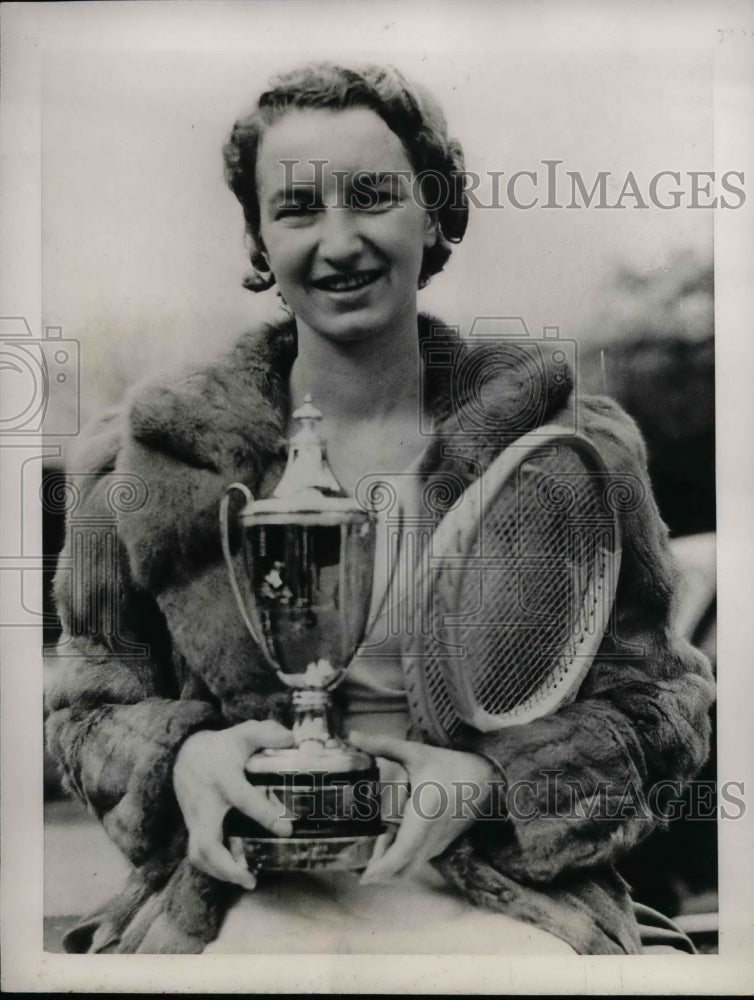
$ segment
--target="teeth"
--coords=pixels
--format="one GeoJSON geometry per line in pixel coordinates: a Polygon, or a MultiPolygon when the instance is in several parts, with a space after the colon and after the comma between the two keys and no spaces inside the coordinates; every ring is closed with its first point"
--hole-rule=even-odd
{"type": "Polygon", "coordinates": [[[333,291],[344,291],[356,289],[374,281],[374,273],[364,273],[366,274],[338,277],[334,277],[317,282],[320,286],[333,291]]]}

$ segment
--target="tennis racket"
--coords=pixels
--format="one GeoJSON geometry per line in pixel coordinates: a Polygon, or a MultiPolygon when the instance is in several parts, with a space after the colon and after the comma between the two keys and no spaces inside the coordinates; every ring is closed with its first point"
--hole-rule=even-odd
{"type": "Polygon", "coordinates": [[[417,569],[414,603],[415,629],[405,637],[403,651],[408,697],[414,725],[423,741],[450,747],[470,728],[481,733],[525,723],[557,710],[575,697],[608,628],[620,569],[621,539],[615,492],[620,483],[610,479],[598,450],[586,439],[554,425],[526,435],[508,447],[449,509],[425,545],[417,569]]]}

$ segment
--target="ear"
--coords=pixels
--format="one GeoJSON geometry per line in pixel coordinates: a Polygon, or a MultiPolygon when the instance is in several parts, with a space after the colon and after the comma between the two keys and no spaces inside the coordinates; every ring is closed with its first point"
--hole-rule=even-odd
{"type": "Polygon", "coordinates": [[[269,256],[260,237],[255,241],[251,240],[251,252],[250,257],[252,266],[261,272],[267,272],[272,273],[269,260],[269,256]]]}
{"type": "Polygon", "coordinates": [[[439,221],[437,211],[427,211],[425,217],[424,244],[425,248],[431,248],[437,241],[439,229],[439,221]]]}

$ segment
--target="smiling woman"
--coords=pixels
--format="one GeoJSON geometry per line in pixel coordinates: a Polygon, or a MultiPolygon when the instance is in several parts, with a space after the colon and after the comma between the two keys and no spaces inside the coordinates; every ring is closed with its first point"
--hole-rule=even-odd
{"type": "MultiPolygon", "coordinates": [[[[142,507],[123,511],[120,521],[119,635],[103,622],[104,554],[93,547],[86,581],[57,580],[67,664],[48,694],[48,739],[73,789],[92,806],[135,869],[122,895],[67,935],[69,950],[133,952],[266,951],[371,951],[626,954],[641,948],[630,896],[613,862],[652,829],[651,792],[658,782],[689,779],[706,758],[712,685],[709,663],[672,631],[671,616],[675,571],[648,481],[644,448],[635,426],[615,404],[601,396],[576,400],[562,350],[537,360],[516,343],[466,345],[450,328],[417,312],[417,290],[442,269],[466,228],[468,205],[458,186],[464,160],[434,99],[388,67],[306,66],[275,81],[251,114],[237,121],[225,149],[226,176],[243,209],[253,270],[246,285],[255,292],[276,285],[290,312],[286,320],[246,333],[227,357],[177,382],[137,387],[119,418],[106,417],[77,459],[88,473],[76,517],[95,516],[107,506],[109,475],[137,475],[149,486],[142,507]],[[344,727],[357,726],[352,743],[379,756],[386,776],[406,775],[412,787],[394,843],[372,859],[360,881],[338,874],[261,884],[223,842],[223,820],[237,808],[278,836],[291,836],[292,819],[244,777],[244,764],[255,749],[293,744],[287,700],[237,616],[221,555],[216,510],[229,482],[241,482],[258,497],[270,496],[282,474],[281,443],[308,392],[327,414],[323,427],[335,476],[350,494],[368,477],[393,485],[404,528],[376,560],[371,642],[356,654],[340,707],[344,727]],[[408,694],[403,662],[414,625],[391,614],[411,598],[412,524],[436,524],[454,505],[448,482],[472,487],[506,448],[548,423],[575,425],[600,449],[613,486],[633,482],[640,502],[620,513],[623,551],[615,616],[576,699],[548,716],[496,733],[465,732],[449,747],[421,741],[408,694]],[[428,787],[453,803],[459,788],[476,789],[475,810],[436,810],[430,819],[416,796],[428,787]],[[526,817],[500,802],[525,791],[526,817]],[[630,789],[636,809],[614,812],[630,789]],[[145,658],[125,655],[134,643],[149,651],[145,658]],[[552,771],[567,777],[559,790],[552,771]]],[[[517,665],[499,662],[500,677],[517,665]]]]}
{"type": "Polygon", "coordinates": [[[260,250],[277,282],[282,296],[307,330],[328,338],[350,340],[388,336],[403,340],[405,326],[415,327],[417,307],[416,298],[425,251],[437,244],[438,222],[413,200],[407,178],[413,169],[400,140],[373,111],[359,108],[346,111],[306,110],[292,112],[265,132],[259,151],[256,172],[261,209],[260,250]],[[358,176],[362,183],[369,175],[378,178],[384,176],[363,209],[353,179],[358,176]],[[279,183],[285,164],[292,165],[293,185],[280,188],[279,183]]]}

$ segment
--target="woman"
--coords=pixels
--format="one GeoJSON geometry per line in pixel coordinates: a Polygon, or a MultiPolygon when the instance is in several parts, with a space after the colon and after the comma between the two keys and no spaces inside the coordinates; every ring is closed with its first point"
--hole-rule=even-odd
{"type": "MultiPolygon", "coordinates": [[[[118,634],[107,633],[98,611],[97,574],[74,587],[61,574],[56,585],[69,661],[48,697],[48,738],[72,788],[91,806],[135,869],[123,894],[68,935],[70,951],[198,952],[215,940],[252,941],[271,911],[292,905],[284,890],[270,898],[222,843],[223,816],[236,806],[280,836],[290,835],[291,822],[243,779],[243,763],[258,747],[290,745],[285,694],[264,667],[232,603],[216,525],[219,499],[228,483],[242,479],[258,497],[269,494],[281,475],[291,414],[309,392],[325,412],[324,432],[334,473],[350,494],[365,475],[413,472],[418,483],[449,471],[470,484],[510,440],[546,421],[572,420],[574,409],[615,475],[631,474],[645,485],[646,501],[624,517],[624,556],[618,595],[619,635],[644,653],[628,661],[617,659],[607,637],[574,704],[547,718],[445,750],[405,739],[410,720],[397,649],[381,661],[358,658],[344,693],[346,722],[365,731],[351,741],[406,768],[413,788],[424,783],[527,786],[538,819],[509,818],[477,823],[445,813],[429,822],[409,803],[394,844],[368,867],[361,882],[378,886],[392,878],[406,899],[445,907],[450,920],[472,913],[475,939],[485,927],[485,951],[635,953],[640,945],[628,891],[611,864],[655,825],[647,800],[657,781],[692,777],[707,755],[710,666],[670,630],[673,576],[664,529],[649,493],[643,446],[632,422],[608,399],[572,400],[570,381],[550,370],[501,372],[490,346],[482,397],[454,378],[467,347],[445,331],[451,363],[427,364],[424,348],[436,334],[431,319],[417,314],[416,290],[441,269],[464,232],[468,208],[458,185],[463,157],[434,101],[391,69],[321,66],[298,70],[279,79],[250,116],[237,122],[225,150],[227,179],[243,208],[254,271],[247,285],[257,291],[276,284],[291,316],[242,338],[227,358],[175,385],[141,386],[97,427],[79,458],[91,484],[77,516],[103,513],[112,475],[138,475],[146,487],[144,504],[119,518],[120,570],[118,634]],[[581,804],[616,800],[632,788],[636,806],[597,820],[588,809],[566,808],[576,782],[581,804]],[[489,425],[464,434],[471,415],[482,398],[489,425]],[[128,643],[148,643],[148,656],[123,655],[128,643]],[[571,788],[546,780],[556,770],[573,782],[571,788]],[[430,882],[428,859],[443,880],[430,882]],[[463,453],[446,446],[463,438],[463,453]]],[[[333,882],[345,909],[372,900],[379,921],[386,897],[377,889],[357,888],[350,875],[333,882]]]]}

